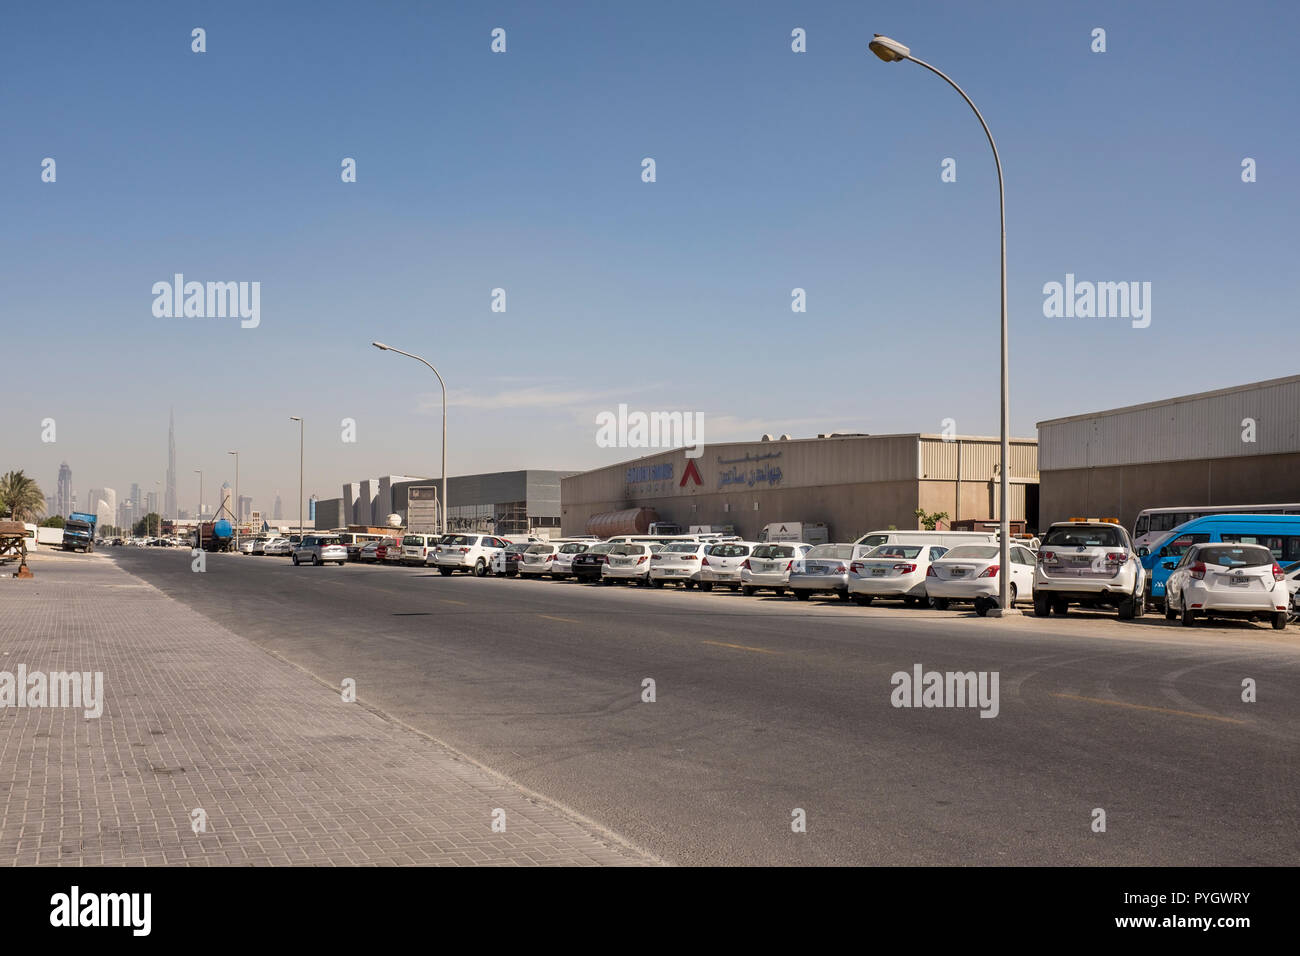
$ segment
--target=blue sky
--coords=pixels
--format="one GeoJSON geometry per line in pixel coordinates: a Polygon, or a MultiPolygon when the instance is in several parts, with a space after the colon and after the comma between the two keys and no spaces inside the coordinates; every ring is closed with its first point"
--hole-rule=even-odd
{"type": "Polygon", "coordinates": [[[0,189],[6,354],[31,361],[33,387],[7,400],[0,424],[0,468],[23,467],[52,492],[59,461],[69,462],[79,496],[91,485],[151,487],[165,469],[167,406],[176,406],[180,506],[193,509],[200,466],[209,492],[234,474],[225,451],[242,450],[241,490],[262,505],[297,495],[297,414],[307,419],[307,491],[337,497],[342,481],[384,473],[438,474],[439,390],[422,365],[369,348],[375,338],[428,357],[448,380],[450,472],[592,467],[639,454],[595,446],[595,413],[617,407],[704,412],[707,440],[755,438],[762,433],[938,431],[947,417],[965,434],[997,433],[997,193],[991,157],[977,121],[954,91],[915,64],[883,64],[865,49],[873,31],[892,35],[963,84],[994,129],[1007,175],[1013,433],[1028,436],[1043,419],[1292,374],[1300,274],[1295,263],[1300,143],[1290,42],[1300,24],[1297,8],[1264,3],[512,3],[206,3],[8,5],[0,19],[0,189]],[[1044,319],[1042,286],[1069,273],[1083,280],[1152,282],[1152,325],[1135,330],[1126,319],[1044,319]],[[261,281],[261,326],[214,318],[154,318],[151,286],[180,272],[193,281],[261,281]],[[340,182],[342,158],[357,159],[358,182],[340,182]],[[790,312],[792,288],[807,290],[807,314],[790,312]],[[492,28],[507,30],[507,53],[489,51],[492,28]],[[207,53],[190,52],[193,27],[207,29],[207,53]],[[1241,182],[1242,158],[1258,161],[1258,183],[1241,182]],[[792,28],[807,30],[807,53],[790,52],[792,28]],[[40,182],[42,158],[57,160],[57,183],[40,182]],[[491,289],[506,289],[507,312],[490,312],[491,289]],[[957,182],[940,182],[943,158],[957,159],[957,182]],[[357,442],[340,441],[342,418],[357,420],[357,442]],[[57,443],[39,441],[45,417],[57,420],[57,443]],[[1107,52],[1090,51],[1093,28],[1106,29],[1107,52]],[[645,156],[656,159],[657,182],[640,181],[645,156]]]}

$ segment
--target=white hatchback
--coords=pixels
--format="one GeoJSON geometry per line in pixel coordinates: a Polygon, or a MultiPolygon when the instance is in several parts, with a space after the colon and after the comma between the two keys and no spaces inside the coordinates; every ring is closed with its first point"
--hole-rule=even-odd
{"type": "MultiPolygon", "coordinates": [[[[951,601],[972,602],[976,613],[982,616],[997,605],[1000,594],[1000,547],[996,544],[976,544],[954,547],[937,560],[931,562],[926,577],[926,590],[931,608],[946,610],[951,601]]],[[[1033,579],[1036,560],[1032,552],[1018,544],[1009,548],[1011,570],[1009,581],[1009,594],[1012,605],[1018,601],[1032,601],[1033,579]]]]}
{"type": "Polygon", "coordinates": [[[520,577],[528,577],[539,578],[549,573],[560,545],[553,543],[536,543],[529,546],[522,556],[518,564],[518,573],[520,577]]]}
{"type": "Polygon", "coordinates": [[[601,575],[601,584],[627,580],[643,585],[648,583],[651,557],[666,546],[655,543],[634,543],[617,544],[605,555],[601,575]]]}
{"type": "Polygon", "coordinates": [[[1262,546],[1224,542],[1194,545],[1186,551],[1166,582],[1165,617],[1170,620],[1180,616],[1182,625],[1193,626],[1197,617],[1232,617],[1270,620],[1275,629],[1285,629],[1292,600],[1285,573],[1274,559],[1271,550],[1262,546]]]}
{"type": "Polygon", "coordinates": [[[599,541],[594,540],[562,543],[552,559],[550,572],[552,579],[563,579],[572,576],[573,561],[576,555],[583,553],[599,541]]]}
{"type": "Polygon", "coordinates": [[[808,543],[782,543],[759,544],[753,548],[749,557],[741,563],[742,594],[751,595],[761,589],[772,589],[777,596],[784,595],[789,585],[790,575],[794,562],[804,558],[814,545],[808,543]]]}
{"type": "Polygon", "coordinates": [[[741,574],[742,570],[741,565],[750,555],[754,548],[761,546],[760,542],[733,541],[709,545],[701,562],[699,586],[702,591],[711,591],[715,585],[729,587],[733,590],[739,590],[742,585],[741,574]]]}
{"type": "Polygon", "coordinates": [[[913,607],[923,604],[927,598],[927,573],[932,562],[942,557],[948,549],[939,545],[913,544],[886,544],[873,548],[851,562],[848,577],[848,591],[854,601],[863,606],[871,604],[876,598],[901,599],[906,606],[913,607]]]}

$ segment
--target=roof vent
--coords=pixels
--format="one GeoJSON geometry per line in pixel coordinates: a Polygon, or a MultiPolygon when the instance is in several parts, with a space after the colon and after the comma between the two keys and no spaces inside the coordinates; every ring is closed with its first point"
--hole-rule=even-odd
{"type": "Polygon", "coordinates": [[[769,442],[774,440],[773,435],[769,434],[763,434],[760,440],[763,442],[769,442]]]}

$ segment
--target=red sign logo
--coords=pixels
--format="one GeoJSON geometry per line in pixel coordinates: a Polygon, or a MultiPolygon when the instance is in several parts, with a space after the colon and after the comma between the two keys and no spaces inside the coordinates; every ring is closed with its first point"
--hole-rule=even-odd
{"type": "Polygon", "coordinates": [[[680,487],[685,487],[688,478],[693,480],[697,486],[702,485],[702,481],[695,459],[688,458],[679,486],[680,487]]]}

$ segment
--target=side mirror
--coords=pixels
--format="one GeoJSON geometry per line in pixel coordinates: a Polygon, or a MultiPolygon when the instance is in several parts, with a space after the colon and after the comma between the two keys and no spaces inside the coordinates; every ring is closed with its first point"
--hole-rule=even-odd
{"type": "Polygon", "coordinates": [[[1167,570],[1174,570],[1177,566],[1175,562],[1164,562],[1162,565],[1163,568],[1167,570]]]}
{"type": "Polygon", "coordinates": [[[1143,546],[1138,549],[1138,557],[1145,557],[1149,556],[1150,552],[1146,546],[1143,546]]]}

